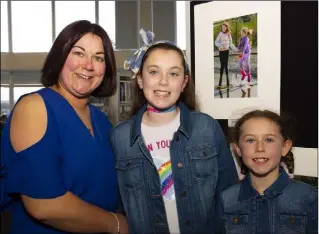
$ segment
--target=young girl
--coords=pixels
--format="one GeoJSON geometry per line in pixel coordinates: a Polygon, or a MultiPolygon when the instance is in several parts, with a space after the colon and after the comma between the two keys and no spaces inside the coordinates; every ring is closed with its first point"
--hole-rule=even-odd
{"type": "Polygon", "coordinates": [[[229,48],[236,52],[239,50],[233,45],[232,41],[232,37],[230,31],[230,27],[228,22],[224,22],[221,27],[221,31],[218,35],[215,41],[215,46],[218,47],[219,52],[220,66],[220,74],[219,85],[216,87],[219,89],[223,88],[222,83],[222,78],[224,70],[225,70],[226,77],[227,81],[227,85],[226,88],[231,88],[230,83],[229,85],[228,68],[229,48]]]}
{"type": "Polygon", "coordinates": [[[250,85],[254,85],[253,84],[251,77],[250,57],[251,49],[249,44],[249,40],[248,36],[252,34],[252,30],[247,28],[248,27],[243,27],[240,32],[241,33],[241,37],[239,41],[238,48],[241,53],[239,57],[240,57],[239,63],[240,67],[240,72],[242,76],[241,81],[245,81],[244,80],[247,75],[248,81],[248,82],[250,85]]]}
{"type": "Polygon", "coordinates": [[[216,120],[206,114],[196,111],[197,107],[194,94],[194,87],[190,76],[190,72],[182,51],[174,43],[166,41],[153,42],[154,33],[142,29],[141,32],[145,45],[135,53],[125,64],[125,68],[132,70],[136,79],[136,93],[132,109],[132,115],[130,119],[117,125],[111,132],[111,140],[116,157],[116,164],[120,193],[124,209],[128,219],[130,233],[211,233],[216,226],[213,217],[215,210],[215,197],[223,190],[236,183],[238,176],[234,161],[220,126],[216,120]]]}
{"type": "Polygon", "coordinates": [[[225,190],[221,195],[219,215],[222,219],[222,227],[219,233],[262,233],[283,234],[287,233],[291,234],[298,233],[318,233],[318,213],[317,190],[311,186],[305,183],[292,180],[290,175],[293,171],[293,156],[290,151],[292,146],[292,127],[290,123],[282,117],[270,111],[255,110],[243,116],[236,124],[234,128],[235,143],[234,146],[237,155],[241,157],[243,168],[242,173],[247,175],[240,184],[237,184],[225,190]],[[286,171],[282,164],[287,166],[286,171]]]}

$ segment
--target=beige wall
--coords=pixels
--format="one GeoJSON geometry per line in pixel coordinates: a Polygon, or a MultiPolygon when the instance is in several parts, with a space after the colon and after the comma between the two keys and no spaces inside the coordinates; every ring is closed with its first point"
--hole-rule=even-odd
{"type": "MultiPolygon", "coordinates": [[[[43,64],[47,53],[1,53],[1,70],[41,70],[43,64]]],[[[115,55],[118,68],[122,68],[125,59],[133,53],[134,53],[134,50],[126,50],[124,51],[115,51],[115,55]]]]}

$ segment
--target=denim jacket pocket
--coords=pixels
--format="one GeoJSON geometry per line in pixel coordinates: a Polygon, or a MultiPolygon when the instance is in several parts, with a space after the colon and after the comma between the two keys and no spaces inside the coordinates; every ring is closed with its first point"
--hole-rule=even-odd
{"type": "Polygon", "coordinates": [[[217,176],[217,159],[216,154],[217,156],[216,148],[212,146],[207,146],[203,147],[195,148],[191,149],[187,149],[190,156],[191,162],[191,166],[192,174],[193,178],[200,179],[205,179],[209,177],[216,176],[217,176]]]}
{"type": "Polygon", "coordinates": [[[133,189],[143,185],[144,181],[143,176],[143,167],[142,169],[143,163],[143,159],[138,159],[134,158],[136,159],[130,159],[120,160],[116,162],[116,168],[118,173],[119,179],[119,183],[120,183],[127,189],[133,189]]]}
{"type": "Polygon", "coordinates": [[[281,213],[279,214],[280,218],[280,233],[285,234],[302,234],[306,233],[307,217],[308,216],[304,213],[281,213]]]}
{"type": "Polygon", "coordinates": [[[249,227],[248,218],[248,213],[229,213],[225,212],[224,215],[224,223],[226,234],[242,234],[247,233],[249,232],[248,227],[249,227]]]}

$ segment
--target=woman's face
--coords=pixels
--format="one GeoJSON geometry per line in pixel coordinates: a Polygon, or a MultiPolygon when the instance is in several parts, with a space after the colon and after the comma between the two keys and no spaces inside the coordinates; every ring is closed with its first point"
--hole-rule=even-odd
{"type": "Polygon", "coordinates": [[[148,103],[153,106],[157,108],[162,109],[168,108],[172,106],[176,103],[180,96],[188,81],[188,77],[184,75],[185,73],[183,63],[183,59],[179,53],[175,50],[171,50],[155,49],[149,55],[143,65],[142,74],[137,77],[137,81],[139,86],[143,91],[145,97],[148,103]]]}
{"type": "Polygon", "coordinates": [[[70,52],[65,62],[59,77],[59,83],[70,93],[75,96],[79,98],[87,97],[92,92],[102,83],[104,76],[106,67],[105,64],[105,57],[102,41],[100,37],[91,33],[88,33],[75,43],[70,52]]]}
{"type": "Polygon", "coordinates": [[[225,33],[227,29],[227,26],[223,24],[222,27],[222,32],[224,32],[225,33]]]}

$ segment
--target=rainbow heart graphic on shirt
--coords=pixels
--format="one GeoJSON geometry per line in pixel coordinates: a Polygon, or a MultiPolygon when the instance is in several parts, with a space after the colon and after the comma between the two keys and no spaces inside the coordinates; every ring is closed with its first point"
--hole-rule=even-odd
{"type": "Polygon", "coordinates": [[[170,161],[162,162],[164,161],[158,158],[154,158],[154,162],[157,168],[158,173],[160,178],[161,186],[161,193],[164,199],[171,200],[175,200],[175,193],[174,184],[172,176],[172,172],[171,163],[170,161]]]}

